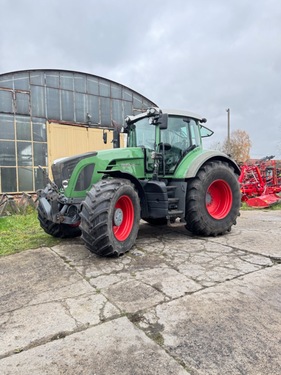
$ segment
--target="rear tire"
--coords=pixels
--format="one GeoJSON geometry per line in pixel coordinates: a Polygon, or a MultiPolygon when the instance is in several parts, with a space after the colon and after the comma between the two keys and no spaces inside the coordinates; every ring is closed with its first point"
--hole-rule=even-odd
{"type": "Polygon", "coordinates": [[[78,226],[73,226],[66,224],[58,224],[48,220],[42,215],[40,211],[38,211],[38,219],[40,223],[40,225],[45,232],[50,235],[57,238],[72,238],[77,237],[81,235],[81,231],[78,226]]]}
{"type": "Polygon", "coordinates": [[[232,225],[235,225],[241,204],[241,198],[240,187],[238,181],[238,177],[227,163],[218,161],[208,163],[201,167],[196,177],[190,183],[187,188],[186,199],[186,229],[196,235],[211,236],[219,235],[231,230],[232,225]]]}
{"type": "Polygon", "coordinates": [[[130,181],[123,179],[109,179],[98,181],[87,194],[85,201],[82,202],[81,219],[80,227],[82,232],[82,238],[87,248],[92,252],[98,255],[103,256],[120,255],[130,250],[134,244],[138,233],[140,217],[140,204],[138,195],[130,181]]]}

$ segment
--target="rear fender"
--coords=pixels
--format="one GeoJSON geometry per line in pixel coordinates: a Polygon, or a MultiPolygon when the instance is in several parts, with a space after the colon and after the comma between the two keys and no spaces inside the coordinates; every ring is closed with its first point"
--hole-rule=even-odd
{"type": "Polygon", "coordinates": [[[186,157],[181,163],[174,176],[180,178],[192,178],[196,176],[200,168],[207,162],[215,160],[219,160],[223,162],[227,162],[232,168],[233,166],[234,172],[238,175],[240,175],[240,169],[236,162],[225,154],[221,152],[209,150],[199,154],[193,158],[186,157]],[[183,171],[182,176],[177,176],[179,170],[183,171]]]}

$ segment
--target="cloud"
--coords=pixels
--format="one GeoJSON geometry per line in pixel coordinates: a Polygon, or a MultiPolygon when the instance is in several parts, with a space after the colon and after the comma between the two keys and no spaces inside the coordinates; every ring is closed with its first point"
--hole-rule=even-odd
{"type": "Polygon", "coordinates": [[[280,99],[281,76],[280,72],[281,60],[280,42],[281,38],[281,4],[279,0],[227,0],[200,0],[193,2],[182,0],[165,1],[155,0],[141,0],[137,2],[129,0],[84,0],[79,2],[72,0],[14,0],[2,0],[1,8],[0,73],[33,68],[47,68],[77,70],[103,76],[128,86],[146,96],[161,106],[185,109],[200,113],[208,118],[208,126],[215,130],[214,141],[223,140],[226,135],[227,121],[226,108],[231,108],[231,130],[242,129],[249,133],[253,145],[251,152],[254,158],[274,153],[280,157],[281,129],[280,99]]]}

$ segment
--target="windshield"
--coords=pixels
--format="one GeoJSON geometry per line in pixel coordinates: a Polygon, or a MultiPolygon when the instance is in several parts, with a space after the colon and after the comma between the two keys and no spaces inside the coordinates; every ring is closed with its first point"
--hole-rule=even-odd
{"type": "Polygon", "coordinates": [[[143,147],[151,149],[154,149],[155,139],[155,126],[151,125],[149,122],[149,118],[144,118],[132,124],[134,128],[135,126],[135,131],[131,133],[129,141],[129,145],[132,146],[143,147]]]}
{"type": "MultiPolygon", "coordinates": [[[[157,142],[168,144],[181,150],[185,151],[192,147],[201,145],[201,140],[200,133],[197,121],[195,119],[191,118],[176,116],[169,116],[167,129],[161,129],[161,134],[160,139],[158,138],[157,142]]],[[[143,147],[149,149],[156,149],[155,143],[156,141],[156,127],[150,123],[148,116],[135,122],[131,126],[131,131],[129,132],[128,147],[143,147]]]]}

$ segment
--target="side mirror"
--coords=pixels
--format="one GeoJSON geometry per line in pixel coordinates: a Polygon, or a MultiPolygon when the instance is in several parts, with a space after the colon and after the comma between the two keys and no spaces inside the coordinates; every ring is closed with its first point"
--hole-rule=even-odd
{"type": "Polygon", "coordinates": [[[104,128],[103,131],[103,140],[104,144],[107,144],[107,132],[105,132],[104,128]]]}
{"type": "Polygon", "coordinates": [[[155,125],[159,125],[159,128],[162,129],[167,129],[168,125],[168,114],[166,113],[162,113],[152,118],[150,118],[150,124],[155,125]]]}
{"type": "Polygon", "coordinates": [[[166,113],[162,114],[164,113],[162,113],[159,118],[159,122],[158,122],[160,126],[159,125],[160,129],[167,129],[168,125],[168,114],[166,113]]]}
{"type": "Polygon", "coordinates": [[[206,127],[202,125],[200,125],[200,133],[202,138],[209,137],[213,135],[214,133],[213,131],[206,127]]]}

